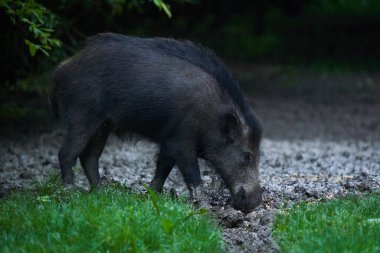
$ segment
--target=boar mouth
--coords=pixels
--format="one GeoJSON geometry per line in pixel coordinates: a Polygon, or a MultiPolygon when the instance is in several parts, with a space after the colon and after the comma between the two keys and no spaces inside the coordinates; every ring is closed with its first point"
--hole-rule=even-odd
{"type": "Polygon", "coordinates": [[[262,200],[262,197],[261,190],[259,189],[255,191],[247,193],[245,189],[242,186],[232,197],[232,204],[233,208],[234,208],[241,211],[245,213],[248,213],[252,211],[261,204],[262,200]]]}
{"type": "Polygon", "coordinates": [[[215,166],[215,164],[212,164],[216,171],[221,177],[225,185],[226,185],[230,192],[231,196],[231,204],[234,209],[239,210],[245,213],[248,213],[252,211],[261,204],[262,200],[261,188],[259,186],[252,191],[248,192],[242,187],[241,187],[236,191],[233,186],[233,183],[231,182],[231,178],[224,174],[222,169],[218,166],[215,166]]]}

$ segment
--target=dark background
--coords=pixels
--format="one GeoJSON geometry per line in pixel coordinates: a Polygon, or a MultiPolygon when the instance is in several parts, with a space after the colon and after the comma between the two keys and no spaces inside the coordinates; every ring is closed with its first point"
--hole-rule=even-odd
{"type": "Polygon", "coordinates": [[[102,32],[113,32],[146,37],[157,36],[193,40],[213,49],[226,62],[249,95],[254,98],[260,97],[271,98],[275,97],[304,99],[308,102],[313,101],[321,101],[325,103],[359,102],[372,103],[379,99],[380,67],[380,0],[305,0],[293,1],[289,0],[217,1],[186,0],[166,1],[171,10],[171,18],[152,1],[142,0],[91,0],[79,1],[69,0],[47,1],[0,0],[0,48],[1,52],[0,65],[0,114],[2,123],[20,119],[22,123],[29,114],[32,119],[45,120],[49,106],[47,101],[51,88],[50,75],[54,66],[79,50],[87,37],[102,32]],[[38,50],[33,57],[24,40],[27,39],[38,44],[40,40],[20,18],[26,17],[35,22],[41,19],[41,25],[52,29],[50,37],[61,41],[61,46],[53,46],[48,50],[49,56],[38,50]],[[20,17],[16,16],[14,23],[8,9],[19,10],[20,17]],[[33,13],[37,5],[46,9],[43,13],[33,13]],[[24,3],[28,3],[27,7],[20,11],[20,7],[24,3]]]}
{"type": "Polygon", "coordinates": [[[1,82],[13,82],[40,71],[49,70],[51,63],[56,63],[77,51],[87,36],[106,31],[142,36],[157,36],[190,39],[201,43],[215,50],[220,56],[228,61],[273,64],[284,64],[324,69],[331,69],[376,70],[380,65],[380,51],[378,47],[380,40],[380,2],[375,0],[302,0],[298,1],[284,0],[267,1],[263,0],[245,1],[193,1],[168,1],[174,17],[170,18],[149,1],[121,1],[121,5],[112,5],[114,1],[96,0],[77,1],[61,0],[59,1],[37,1],[55,16],[53,36],[63,41],[62,47],[53,49],[50,58],[41,54],[31,57],[23,40],[28,34],[27,27],[13,23],[4,10],[0,10],[1,54],[1,82]]]}

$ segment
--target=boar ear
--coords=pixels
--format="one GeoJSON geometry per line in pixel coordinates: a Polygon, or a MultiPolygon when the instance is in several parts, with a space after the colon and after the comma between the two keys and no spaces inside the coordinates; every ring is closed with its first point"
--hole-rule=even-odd
{"type": "Polygon", "coordinates": [[[233,140],[239,138],[241,134],[241,131],[239,121],[236,116],[232,113],[230,112],[226,112],[228,113],[224,113],[222,121],[223,128],[222,129],[223,134],[228,138],[233,140]]]}

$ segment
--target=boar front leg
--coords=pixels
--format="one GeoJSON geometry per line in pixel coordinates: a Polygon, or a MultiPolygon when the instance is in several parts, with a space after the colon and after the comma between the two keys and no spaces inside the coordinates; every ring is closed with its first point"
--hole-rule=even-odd
{"type": "Polygon", "coordinates": [[[196,149],[191,146],[189,146],[179,149],[176,158],[176,163],[182,174],[185,182],[188,188],[190,195],[190,197],[194,202],[198,200],[198,196],[197,191],[198,187],[201,183],[201,179],[199,166],[197,156],[196,149]]]}
{"type": "Polygon", "coordinates": [[[179,141],[171,141],[166,144],[162,145],[158,158],[156,172],[154,178],[150,184],[151,188],[158,192],[162,191],[165,181],[170,173],[176,163],[183,176],[190,193],[190,197],[194,200],[197,194],[197,187],[200,185],[201,181],[200,173],[195,145],[193,145],[192,141],[184,141],[181,137],[179,141]]]}
{"type": "Polygon", "coordinates": [[[155,175],[153,179],[150,184],[150,188],[151,188],[157,192],[162,192],[164,184],[173,167],[175,163],[175,160],[171,156],[169,151],[170,149],[165,145],[161,145],[161,147],[160,152],[158,156],[155,175]]]}

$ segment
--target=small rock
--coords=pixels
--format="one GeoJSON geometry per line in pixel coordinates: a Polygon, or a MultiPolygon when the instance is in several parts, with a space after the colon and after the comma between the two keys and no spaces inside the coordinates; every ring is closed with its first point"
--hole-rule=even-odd
{"type": "Polygon", "coordinates": [[[32,178],[32,174],[26,171],[23,171],[25,172],[21,172],[19,175],[19,178],[24,179],[31,179],[32,178]]]}
{"type": "Polygon", "coordinates": [[[48,160],[46,160],[42,162],[42,166],[45,166],[50,164],[50,161],[48,160]]]}
{"type": "Polygon", "coordinates": [[[319,196],[319,194],[317,190],[313,189],[307,189],[305,192],[306,196],[310,198],[318,198],[319,196]]]}
{"type": "Polygon", "coordinates": [[[271,222],[271,218],[267,215],[263,215],[260,220],[260,225],[264,226],[270,223],[271,222]]]}
{"type": "Polygon", "coordinates": [[[295,159],[298,161],[303,159],[303,157],[301,153],[297,153],[295,159]]]}
{"type": "Polygon", "coordinates": [[[222,223],[228,228],[234,228],[241,224],[244,221],[242,213],[231,208],[228,208],[225,212],[222,218],[222,223]]]}

